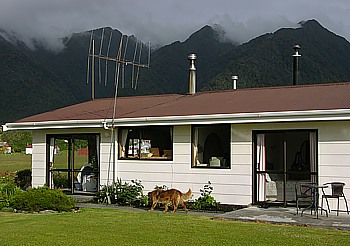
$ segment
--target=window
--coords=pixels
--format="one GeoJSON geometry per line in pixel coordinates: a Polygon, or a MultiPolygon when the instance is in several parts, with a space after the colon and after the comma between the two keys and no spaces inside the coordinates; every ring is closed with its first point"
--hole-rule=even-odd
{"type": "Polygon", "coordinates": [[[221,125],[215,125],[193,126],[192,129],[192,167],[199,167],[222,168],[230,168],[230,124],[223,124],[221,125]]]}
{"type": "Polygon", "coordinates": [[[141,127],[123,128],[119,128],[119,159],[143,159],[172,160],[173,156],[172,149],[173,151],[172,131],[172,127],[160,126],[154,127],[141,127]]]}
{"type": "Polygon", "coordinates": [[[57,134],[55,135],[47,135],[47,171],[48,169],[47,178],[47,183],[50,188],[55,189],[60,189],[73,194],[79,192],[89,192],[94,194],[99,189],[99,134],[57,134]]]}

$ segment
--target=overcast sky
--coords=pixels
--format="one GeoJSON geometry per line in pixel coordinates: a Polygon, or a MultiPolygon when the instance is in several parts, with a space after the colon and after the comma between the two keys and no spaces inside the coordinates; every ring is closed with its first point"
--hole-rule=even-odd
{"type": "Polygon", "coordinates": [[[168,44],[174,41],[183,41],[190,35],[205,25],[219,24],[225,29],[228,38],[241,43],[266,32],[273,32],[282,27],[297,27],[297,23],[302,20],[316,19],[326,28],[350,40],[350,0],[344,0],[200,0],[69,0],[0,0],[0,28],[9,31],[16,33],[28,44],[34,39],[39,40],[52,48],[60,47],[57,38],[69,35],[74,32],[82,32],[96,28],[108,26],[120,30],[123,34],[134,35],[143,41],[161,45],[168,44]]]}

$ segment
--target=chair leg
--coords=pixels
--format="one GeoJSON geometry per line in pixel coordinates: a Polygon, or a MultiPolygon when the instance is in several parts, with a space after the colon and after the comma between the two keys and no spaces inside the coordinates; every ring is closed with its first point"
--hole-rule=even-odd
{"type": "Polygon", "coordinates": [[[337,211],[337,216],[339,216],[339,202],[340,198],[338,197],[337,211]]]}
{"type": "Polygon", "coordinates": [[[327,197],[325,197],[326,202],[329,214],[331,211],[330,210],[329,203],[327,197]]]}
{"type": "Polygon", "coordinates": [[[298,214],[298,200],[296,200],[296,204],[297,216],[298,214]]]}
{"type": "Polygon", "coordinates": [[[347,201],[345,196],[343,197],[344,199],[347,211],[347,214],[349,214],[349,211],[347,201]]]}

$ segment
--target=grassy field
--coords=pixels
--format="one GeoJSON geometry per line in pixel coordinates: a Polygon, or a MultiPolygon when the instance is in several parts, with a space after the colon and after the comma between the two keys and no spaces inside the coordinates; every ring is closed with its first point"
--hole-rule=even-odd
{"type": "MultiPolygon", "coordinates": [[[[15,153],[11,154],[0,154],[0,171],[7,171],[14,172],[19,170],[30,169],[31,169],[32,159],[32,155],[27,155],[23,153],[15,153]]],[[[55,155],[54,162],[54,167],[57,168],[67,168],[67,162],[68,158],[67,155],[67,151],[62,151],[59,155],[55,155]]],[[[88,161],[87,156],[82,156],[77,154],[77,151],[74,156],[75,162],[75,167],[76,169],[80,169],[80,167],[88,163],[88,161]]]]}
{"type": "Polygon", "coordinates": [[[32,156],[20,153],[14,153],[12,154],[0,154],[0,171],[8,171],[13,172],[19,170],[30,169],[32,160],[31,161],[32,156]]]}
{"type": "Polygon", "coordinates": [[[17,214],[6,212],[0,212],[0,245],[7,245],[136,245],[350,245],[350,232],[291,226],[287,226],[258,223],[223,221],[214,221],[210,217],[180,214],[171,214],[104,209],[83,209],[76,213],[46,214],[17,214]]]}

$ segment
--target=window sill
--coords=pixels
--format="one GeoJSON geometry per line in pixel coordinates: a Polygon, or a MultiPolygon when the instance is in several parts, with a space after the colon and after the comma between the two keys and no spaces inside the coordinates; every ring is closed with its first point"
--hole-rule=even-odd
{"type": "Polygon", "coordinates": [[[201,169],[231,169],[230,167],[226,166],[193,166],[190,168],[201,169]]]}
{"type": "Polygon", "coordinates": [[[131,160],[146,161],[154,160],[159,161],[171,161],[174,159],[167,157],[151,157],[135,158],[130,157],[128,158],[120,158],[117,160],[131,160]]]}

